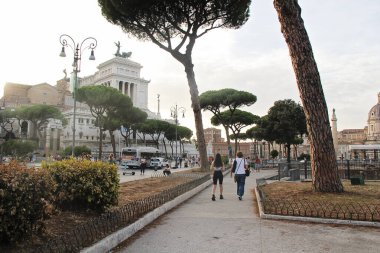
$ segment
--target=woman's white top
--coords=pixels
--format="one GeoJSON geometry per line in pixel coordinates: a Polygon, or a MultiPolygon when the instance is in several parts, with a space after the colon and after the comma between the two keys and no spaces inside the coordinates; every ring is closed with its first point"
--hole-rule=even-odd
{"type": "Polygon", "coordinates": [[[214,164],[216,163],[212,162],[212,166],[214,171],[222,171],[223,167],[216,167],[214,164]]]}
{"type": "Polygon", "coordinates": [[[235,159],[236,163],[236,167],[235,174],[245,174],[245,159],[243,158],[237,158],[235,159]]]}

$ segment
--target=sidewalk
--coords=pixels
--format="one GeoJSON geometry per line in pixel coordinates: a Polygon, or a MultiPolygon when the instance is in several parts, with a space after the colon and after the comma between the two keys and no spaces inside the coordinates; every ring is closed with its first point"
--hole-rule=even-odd
{"type": "Polygon", "coordinates": [[[211,201],[211,186],[207,188],[186,202],[160,218],[136,234],[126,247],[116,252],[141,253],[181,253],[192,252],[225,253],[238,252],[245,253],[259,252],[263,253],[296,252],[355,252],[378,253],[380,249],[380,229],[375,228],[340,226],[308,223],[266,220],[258,218],[258,208],[254,205],[252,189],[255,185],[255,179],[264,176],[272,171],[263,170],[258,173],[253,173],[246,181],[246,191],[242,201],[239,201],[236,195],[236,185],[228,174],[224,179],[224,200],[211,201]]]}
{"type": "Polygon", "coordinates": [[[151,224],[135,234],[122,248],[110,252],[141,253],[179,253],[208,252],[229,253],[233,252],[246,253],[258,252],[263,253],[312,252],[311,253],[329,252],[333,253],[337,252],[354,253],[362,252],[371,253],[378,253],[380,248],[380,229],[376,228],[343,226],[298,222],[267,220],[258,218],[258,209],[254,203],[252,190],[255,185],[256,179],[273,173],[273,171],[261,170],[261,172],[251,174],[246,181],[246,191],[242,201],[239,201],[236,195],[236,185],[228,174],[224,179],[224,200],[211,201],[211,185],[201,192],[159,218],[151,224]]]}

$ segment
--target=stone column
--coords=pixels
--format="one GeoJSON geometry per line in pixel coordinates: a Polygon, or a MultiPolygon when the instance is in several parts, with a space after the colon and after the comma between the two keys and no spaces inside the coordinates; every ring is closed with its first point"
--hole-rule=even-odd
{"type": "Polygon", "coordinates": [[[338,154],[338,139],[337,122],[337,118],[335,113],[335,109],[333,109],[333,112],[331,120],[332,128],[332,133],[334,149],[336,154],[336,156],[340,156],[340,154],[338,154]]]}

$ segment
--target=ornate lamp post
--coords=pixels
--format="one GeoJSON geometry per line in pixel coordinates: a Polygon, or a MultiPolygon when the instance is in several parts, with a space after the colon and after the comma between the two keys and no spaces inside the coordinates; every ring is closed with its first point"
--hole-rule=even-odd
{"type": "Polygon", "coordinates": [[[78,81],[78,74],[80,71],[82,52],[86,49],[91,49],[91,54],[88,60],[95,60],[94,51],[97,45],[97,40],[92,37],[88,37],[84,39],[81,43],[75,43],[72,37],[66,34],[60,35],[60,42],[62,46],[61,52],[59,56],[66,58],[65,47],[70,47],[74,53],[73,68],[74,77],[73,94],[74,105],[73,110],[73,124],[72,131],[73,129],[72,146],[72,156],[74,156],[75,143],[76,119],[76,92],[78,81]]]}
{"type": "Polygon", "coordinates": [[[175,106],[171,107],[171,118],[172,116],[175,120],[175,126],[176,124],[175,130],[175,136],[176,140],[175,147],[176,152],[175,163],[175,167],[178,167],[177,162],[178,157],[177,148],[177,142],[178,134],[177,130],[178,122],[178,112],[180,112],[181,113],[183,118],[184,118],[184,114],[186,111],[187,110],[183,107],[178,107],[177,104],[175,106]]]}

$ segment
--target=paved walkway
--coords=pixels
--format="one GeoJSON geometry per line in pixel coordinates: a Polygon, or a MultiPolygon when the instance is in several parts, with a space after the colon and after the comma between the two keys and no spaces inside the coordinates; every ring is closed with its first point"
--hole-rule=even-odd
{"type": "Polygon", "coordinates": [[[120,252],[137,253],[185,253],[189,252],[226,253],[236,252],[243,253],[260,252],[264,253],[297,252],[344,252],[348,253],[355,252],[380,253],[380,229],[376,228],[341,226],[296,222],[266,220],[258,218],[258,210],[254,203],[252,190],[255,185],[255,179],[271,172],[267,171],[262,171],[247,178],[245,195],[240,202],[236,195],[236,186],[232,179],[227,175],[224,182],[224,200],[211,201],[211,186],[207,188],[175,209],[169,212],[136,234],[120,252]]]}

